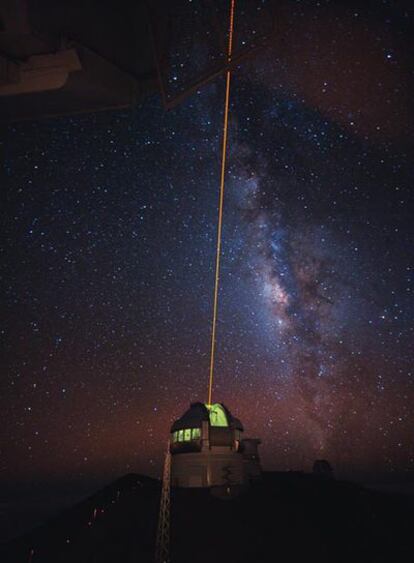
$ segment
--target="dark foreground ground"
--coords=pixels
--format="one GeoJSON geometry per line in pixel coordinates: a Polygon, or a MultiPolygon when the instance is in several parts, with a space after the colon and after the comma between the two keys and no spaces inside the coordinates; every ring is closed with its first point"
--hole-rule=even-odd
{"type": "MultiPolygon", "coordinates": [[[[263,563],[274,562],[292,563],[301,562],[360,563],[380,562],[401,563],[414,561],[414,496],[375,492],[351,483],[325,480],[308,475],[292,473],[265,473],[263,479],[235,498],[223,499],[213,496],[206,490],[174,490],[172,496],[171,563],[263,563]]],[[[127,475],[49,522],[16,540],[0,546],[0,563],[140,563],[153,562],[160,489],[159,481],[138,475],[127,475]]]]}

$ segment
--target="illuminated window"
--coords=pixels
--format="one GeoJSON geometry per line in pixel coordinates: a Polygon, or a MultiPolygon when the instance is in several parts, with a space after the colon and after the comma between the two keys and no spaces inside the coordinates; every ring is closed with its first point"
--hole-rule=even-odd
{"type": "Polygon", "coordinates": [[[210,421],[211,426],[222,427],[227,427],[228,423],[227,416],[224,409],[221,404],[217,403],[210,405],[206,405],[209,411],[209,415],[210,421]]]}
{"type": "Polygon", "coordinates": [[[195,440],[199,439],[201,434],[200,429],[201,428],[193,428],[192,431],[192,439],[195,440]]]}
{"type": "Polygon", "coordinates": [[[177,431],[175,431],[172,435],[173,442],[185,442],[200,439],[201,435],[201,429],[199,428],[187,428],[189,429],[184,429],[177,431]]]}

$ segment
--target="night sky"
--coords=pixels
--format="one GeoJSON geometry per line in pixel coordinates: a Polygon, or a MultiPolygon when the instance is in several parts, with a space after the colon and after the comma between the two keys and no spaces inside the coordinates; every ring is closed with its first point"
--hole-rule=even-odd
{"type": "MultiPolygon", "coordinates": [[[[314,459],[327,458],[340,473],[414,470],[413,421],[414,409],[412,265],[413,248],[412,157],[410,142],[412,111],[411,14],[394,2],[376,2],[364,11],[350,3],[314,2],[310,9],[292,1],[281,17],[278,38],[235,70],[232,83],[229,159],[225,201],[216,376],[213,399],[224,402],[244,423],[246,435],[262,438],[261,454],[265,469],[310,469],[314,459]]],[[[116,476],[132,471],[159,475],[171,423],[194,401],[207,399],[224,82],[221,77],[166,113],[157,94],[147,97],[134,109],[10,125],[3,132],[1,275],[2,287],[1,462],[2,481],[15,483],[116,476]]],[[[171,70],[170,83],[180,79],[179,68],[171,70]]]]}

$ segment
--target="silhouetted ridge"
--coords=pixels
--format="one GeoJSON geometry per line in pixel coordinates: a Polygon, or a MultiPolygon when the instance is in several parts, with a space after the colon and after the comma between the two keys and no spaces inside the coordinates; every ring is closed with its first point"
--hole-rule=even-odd
{"type": "MultiPolygon", "coordinates": [[[[414,511],[413,497],[375,492],[358,485],[300,473],[264,473],[263,478],[235,498],[225,500],[216,497],[207,489],[173,489],[171,496],[171,563],[272,563],[276,561],[332,563],[398,563],[412,560],[410,554],[414,553],[413,535],[414,511]]],[[[0,557],[2,563],[19,563],[29,561],[30,550],[34,549],[32,563],[153,563],[155,537],[159,505],[160,481],[140,475],[129,474],[122,477],[45,525],[2,547],[0,557]]]]}

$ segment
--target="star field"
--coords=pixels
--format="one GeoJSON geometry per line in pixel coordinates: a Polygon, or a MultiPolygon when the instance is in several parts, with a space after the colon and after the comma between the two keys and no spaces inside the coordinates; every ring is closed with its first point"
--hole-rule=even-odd
{"type": "MultiPolygon", "coordinates": [[[[248,435],[261,437],[263,466],[280,469],[309,469],[314,458],[327,457],[340,472],[413,470],[412,420],[414,403],[412,269],[412,169],[407,132],[407,69],[401,43],[406,37],[407,17],[384,4],[384,12],[341,11],[315,13],[297,8],[283,28],[288,37],[293,25],[308,29],[308,35],[299,33],[286,50],[266,49],[234,72],[231,97],[230,151],[225,200],[221,288],[219,298],[217,365],[213,399],[224,402],[242,421],[248,435]],[[338,25],[352,46],[346,52],[331,40],[338,25]],[[360,97],[361,73],[374,88],[360,97]],[[346,87],[357,93],[348,97],[346,87]]],[[[157,96],[147,98],[136,109],[10,125],[3,134],[3,235],[1,244],[3,370],[0,406],[3,417],[1,467],[5,481],[111,475],[140,471],[158,475],[171,424],[194,400],[206,401],[213,291],[223,91],[221,78],[165,113],[157,96]]]]}

